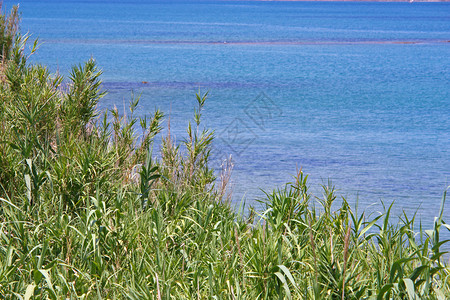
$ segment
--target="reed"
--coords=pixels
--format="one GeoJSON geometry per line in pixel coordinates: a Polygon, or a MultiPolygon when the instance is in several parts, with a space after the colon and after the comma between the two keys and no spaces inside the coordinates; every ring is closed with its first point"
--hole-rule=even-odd
{"type": "MultiPolygon", "coordinates": [[[[160,134],[163,115],[157,110],[150,119],[137,119],[133,113],[140,100],[132,97],[128,113],[98,111],[95,106],[104,93],[100,88],[100,73],[93,60],[75,67],[68,79],[49,73],[44,67],[29,64],[23,50],[24,40],[15,34],[16,38],[2,62],[0,92],[3,104],[0,108],[0,298],[5,299],[353,299],[446,299],[450,297],[450,269],[446,261],[446,240],[441,240],[441,231],[450,228],[444,221],[443,209],[445,194],[433,228],[416,231],[415,216],[391,217],[392,204],[378,216],[355,213],[344,198],[338,198],[331,183],[323,187],[323,196],[319,198],[309,192],[307,177],[300,169],[292,184],[266,194],[261,212],[252,211],[248,216],[234,209],[225,198],[229,171],[216,183],[213,172],[208,166],[214,133],[202,127],[201,115],[207,95],[197,94],[193,122],[188,124],[186,140],[177,144],[169,134],[163,138],[161,149],[154,149],[154,139],[160,134]],[[162,152],[158,159],[151,149],[162,152]]],[[[0,20],[19,19],[14,12],[0,20]]]]}

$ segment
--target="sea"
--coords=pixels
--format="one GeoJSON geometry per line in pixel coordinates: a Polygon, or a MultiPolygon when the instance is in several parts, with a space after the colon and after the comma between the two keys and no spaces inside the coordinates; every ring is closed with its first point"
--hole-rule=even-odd
{"type": "MultiPolygon", "coordinates": [[[[103,89],[109,93],[98,103],[101,110],[118,108],[120,112],[129,114],[128,105],[130,98],[140,96],[140,104],[135,116],[152,115],[156,108],[165,112],[164,127],[170,122],[171,133],[179,144],[185,139],[188,121],[193,121],[197,93],[208,93],[201,126],[215,131],[211,163],[219,177],[223,159],[231,157],[233,165],[229,191],[232,204],[259,207],[266,194],[291,182],[299,169],[308,175],[310,192],[316,197],[322,198],[322,185],[335,185],[337,207],[344,197],[354,209],[381,212],[393,202],[393,214],[416,215],[429,228],[438,214],[444,193],[450,184],[450,3],[244,1],[60,0],[6,0],[2,10],[19,1],[22,15],[21,31],[39,39],[40,49],[29,58],[32,62],[44,64],[52,71],[68,77],[72,67],[94,58],[102,71],[103,89]]],[[[445,208],[444,219],[450,221],[450,208],[445,208]]],[[[159,135],[156,139],[154,153],[158,156],[159,135]]]]}

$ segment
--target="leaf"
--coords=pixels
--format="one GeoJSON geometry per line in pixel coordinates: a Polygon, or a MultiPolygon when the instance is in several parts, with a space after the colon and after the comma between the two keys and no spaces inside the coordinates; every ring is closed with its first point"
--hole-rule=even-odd
{"type": "Polygon", "coordinates": [[[390,213],[393,206],[394,202],[392,202],[389,207],[386,213],[385,212],[385,217],[383,225],[383,231],[386,232],[388,228],[390,213]]]}
{"type": "Polygon", "coordinates": [[[30,159],[26,159],[26,162],[30,170],[32,170],[33,169],[32,164],[32,160],[30,159]]]}
{"type": "Polygon", "coordinates": [[[16,206],[16,205],[9,201],[5,199],[0,197],[0,201],[3,202],[7,203],[8,204],[16,209],[20,211],[20,208],[16,206]]]}
{"type": "Polygon", "coordinates": [[[401,269],[400,263],[397,261],[395,262],[394,262],[391,268],[390,275],[390,280],[389,280],[391,283],[394,282],[397,276],[396,275],[397,272],[399,276],[400,275],[402,270],[401,269]]]}
{"type": "Polygon", "coordinates": [[[419,277],[421,273],[429,268],[427,265],[424,265],[420,266],[414,269],[411,275],[410,274],[410,278],[413,282],[414,281],[419,277]]]}
{"type": "Polygon", "coordinates": [[[450,230],[450,225],[448,224],[442,224],[442,226],[443,226],[449,230],[450,230]]]}
{"type": "Polygon", "coordinates": [[[377,300],[382,300],[385,293],[390,291],[392,289],[393,285],[391,284],[388,284],[384,285],[382,289],[380,291],[377,296],[377,300]]]}
{"type": "Polygon", "coordinates": [[[42,278],[42,274],[37,270],[33,270],[33,276],[34,282],[37,286],[39,284],[42,278]]]}
{"type": "Polygon", "coordinates": [[[297,288],[297,286],[293,277],[291,273],[287,267],[283,265],[278,265],[278,266],[288,278],[292,285],[296,288],[297,288]]]}
{"type": "Polygon", "coordinates": [[[57,299],[56,294],[51,281],[50,275],[48,271],[49,270],[40,269],[39,272],[44,276],[48,287],[49,293],[52,299],[57,299]]]}
{"type": "Polygon", "coordinates": [[[381,215],[377,217],[373,220],[362,230],[361,231],[358,237],[359,238],[363,236],[378,220],[379,219],[381,218],[381,215]]]}
{"type": "Polygon", "coordinates": [[[25,295],[24,296],[24,300],[28,300],[34,295],[34,291],[36,286],[35,284],[29,284],[26,289],[25,295]]]}
{"type": "Polygon", "coordinates": [[[412,300],[419,299],[416,293],[415,292],[414,284],[412,280],[408,278],[404,278],[403,280],[405,284],[409,299],[412,300]]]}
{"type": "Polygon", "coordinates": [[[31,178],[29,174],[25,174],[25,176],[24,177],[27,189],[27,197],[30,202],[31,202],[32,198],[31,200],[31,178]]]}
{"type": "Polygon", "coordinates": [[[291,299],[291,294],[285,278],[280,272],[276,272],[275,275],[279,278],[283,285],[284,290],[285,290],[287,298],[290,299],[291,299]]]}

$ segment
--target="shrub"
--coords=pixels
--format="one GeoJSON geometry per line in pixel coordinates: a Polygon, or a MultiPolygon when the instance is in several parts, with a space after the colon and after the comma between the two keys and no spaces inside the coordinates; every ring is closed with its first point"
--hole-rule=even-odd
{"type": "Polygon", "coordinates": [[[16,7],[9,16],[0,18],[3,30],[1,40],[3,44],[0,93],[3,104],[0,108],[0,298],[5,299],[207,299],[445,299],[450,297],[449,266],[443,262],[446,240],[441,240],[441,230],[450,228],[443,220],[444,195],[441,209],[432,229],[415,231],[415,216],[392,220],[391,205],[379,217],[354,212],[343,197],[337,210],[331,210],[338,198],[331,183],[323,186],[323,198],[316,197],[309,192],[307,178],[300,170],[293,183],[267,194],[262,202],[266,209],[259,213],[251,209],[247,217],[222,200],[226,186],[220,185],[216,190],[213,172],[208,166],[214,132],[201,128],[201,114],[207,95],[198,94],[193,123],[188,123],[187,138],[180,144],[175,144],[169,133],[163,140],[160,159],[152,156],[153,139],[161,130],[162,112],[156,111],[150,120],[133,117],[140,98],[131,98],[129,115],[119,113],[117,109],[101,114],[95,107],[102,96],[100,74],[93,60],[75,67],[67,81],[49,73],[46,67],[28,64],[24,52],[25,38],[19,37],[15,26],[18,15],[16,7]]]}

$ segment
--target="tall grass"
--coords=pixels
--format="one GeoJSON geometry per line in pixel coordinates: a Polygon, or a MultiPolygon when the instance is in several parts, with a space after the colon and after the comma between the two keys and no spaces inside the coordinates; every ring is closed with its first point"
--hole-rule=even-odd
{"type": "MultiPolygon", "coordinates": [[[[352,211],[345,198],[339,199],[331,185],[323,186],[323,197],[317,198],[308,191],[307,175],[299,171],[294,181],[282,188],[266,194],[263,211],[244,215],[230,207],[225,195],[228,170],[222,183],[216,184],[214,174],[208,165],[214,133],[202,127],[201,115],[207,95],[197,95],[193,121],[187,125],[187,138],[180,144],[175,144],[169,133],[164,137],[158,160],[152,153],[153,142],[160,132],[163,114],[157,110],[151,118],[135,118],[134,113],[140,98],[132,98],[129,112],[121,114],[117,109],[107,112],[97,112],[96,105],[104,94],[101,90],[100,73],[93,60],[74,67],[64,87],[62,77],[49,73],[45,67],[28,63],[24,51],[25,41],[15,30],[3,32],[3,39],[16,41],[3,47],[0,91],[2,102],[0,109],[0,298],[5,299],[355,299],[446,299],[450,297],[449,268],[445,262],[440,231],[450,227],[443,220],[442,207],[433,229],[415,232],[415,217],[391,218],[391,205],[378,217],[352,211]],[[336,201],[340,202],[338,209],[332,210],[336,201]]],[[[8,16],[2,16],[1,24],[18,24],[17,8],[8,16]]]]}

